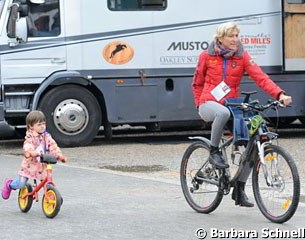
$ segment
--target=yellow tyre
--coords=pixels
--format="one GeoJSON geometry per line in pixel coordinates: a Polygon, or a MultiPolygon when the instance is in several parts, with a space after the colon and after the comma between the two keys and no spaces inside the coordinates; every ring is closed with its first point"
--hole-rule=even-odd
{"type": "Polygon", "coordinates": [[[42,206],[43,212],[47,218],[53,218],[59,213],[62,202],[62,198],[58,190],[53,186],[49,185],[45,195],[43,197],[42,202],[42,206]]]}
{"type": "Polygon", "coordinates": [[[19,190],[18,199],[18,204],[21,211],[26,213],[27,212],[29,211],[32,205],[33,201],[33,195],[25,197],[24,196],[29,193],[33,191],[32,185],[28,184],[26,186],[19,190]]]}

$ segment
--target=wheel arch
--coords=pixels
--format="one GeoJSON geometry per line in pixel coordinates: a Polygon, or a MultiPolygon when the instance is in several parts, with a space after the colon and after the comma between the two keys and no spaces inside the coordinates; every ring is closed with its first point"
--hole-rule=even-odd
{"type": "Polygon", "coordinates": [[[103,92],[98,89],[98,88],[90,79],[86,78],[76,71],[68,71],[64,72],[58,72],[53,74],[46,79],[39,87],[35,92],[32,103],[31,110],[36,110],[38,107],[41,100],[47,92],[56,87],[64,85],[73,85],[85,87],[88,90],[95,96],[99,105],[102,116],[102,124],[106,124],[108,121],[107,111],[103,92]]]}

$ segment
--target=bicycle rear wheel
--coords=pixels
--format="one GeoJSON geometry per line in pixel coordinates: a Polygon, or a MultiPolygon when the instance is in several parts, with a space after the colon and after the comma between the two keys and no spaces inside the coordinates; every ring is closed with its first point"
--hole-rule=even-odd
{"type": "Polygon", "coordinates": [[[180,171],[180,178],[182,190],[187,202],[194,210],[200,213],[209,213],[215,210],[219,205],[223,197],[223,193],[219,189],[219,175],[217,170],[208,162],[209,156],[209,147],[207,143],[201,142],[195,142],[190,145],[186,150],[183,157],[181,164],[180,171]]]}
{"type": "Polygon", "coordinates": [[[25,213],[29,211],[31,209],[33,201],[33,195],[29,195],[26,197],[25,197],[27,194],[32,192],[33,190],[32,185],[28,183],[26,186],[19,190],[18,197],[18,204],[21,211],[25,213]]]}
{"type": "Polygon", "coordinates": [[[279,146],[271,145],[266,147],[264,156],[268,173],[271,178],[271,185],[268,186],[263,172],[262,165],[259,159],[256,162],[253,171],[252,182],[255,199],[260,210],[265,217],[271,221],[277,223],[282,223],[288,221],[294,214],[298,206],[300,195],[300,182],[297,168],[290,154],[281,147],[279,146]]]}

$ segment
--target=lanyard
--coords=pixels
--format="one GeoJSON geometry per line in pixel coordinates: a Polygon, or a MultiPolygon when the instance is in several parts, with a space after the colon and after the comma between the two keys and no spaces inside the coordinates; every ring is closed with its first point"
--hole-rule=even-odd
{"type": "Polygon", "coordinates": [[[228,65],[228,59],[224,58],[223,64],[222,67],[223,72],[222,77],[222,79],[225,83],[225,79],[227,75],[228,65]]]}
{"type": "Polygon", "coordinates": [[[46,136],[46,130],[41,136],[40,134],[38,139],[39,141],[38,147],[39,146],[41,145],[43,141],[42,142],[42,137],[44,140],[43,148],[44,152],[44,155],[47,151],[46,140],[45,134],[46,136]],[[42,136],[43,134],[43,137],[42,136]]]}

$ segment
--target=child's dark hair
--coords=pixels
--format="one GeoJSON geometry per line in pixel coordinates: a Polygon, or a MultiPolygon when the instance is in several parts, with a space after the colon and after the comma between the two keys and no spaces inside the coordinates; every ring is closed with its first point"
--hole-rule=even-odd
{"type": "Polygon", "coordinates": [[[28,129],[34,125],[36,123],[42,122],[46,122],[46,119],[44,113],[40,111],[32,111],[27,115],[26,119],[26,123],[27,129],[28,129]]]}

